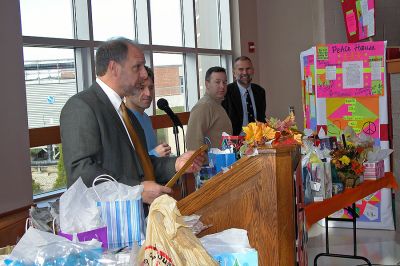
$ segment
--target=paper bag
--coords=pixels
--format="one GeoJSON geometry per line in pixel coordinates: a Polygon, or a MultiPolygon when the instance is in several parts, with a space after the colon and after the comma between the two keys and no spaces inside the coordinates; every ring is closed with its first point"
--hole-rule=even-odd
{"type": "Polygon", "coordinates": [[[148,221],[146,236],[146,240],[139,253],[138,260],[138,265],[172,265],[209,266],[218,265],[205,250],[198,239],[194,235],[185,223],[179,211],[176,206],[176,201],[167,195],[162,195],[154,200],[150,207],[148,221]]]}

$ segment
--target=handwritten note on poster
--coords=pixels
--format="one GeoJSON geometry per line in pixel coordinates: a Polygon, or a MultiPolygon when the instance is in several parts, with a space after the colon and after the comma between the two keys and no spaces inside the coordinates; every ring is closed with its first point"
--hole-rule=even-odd
{"type": "Polygon", "coordinates": [[[378,141],[380,137],[379,114],[379,97],[365,97],[355,98],[332,98],[326,99],[327,132],[329,136],[333,136],[340,137],[340,133],[348,126],[351,126],[357,134],[362,132],[366,135],[370,136],[378,141]]]}
{"type": "Polygon", "coordinates": [[[383,95],[384,89],[383,90],[384,80],[385,66],[384,62],[385,48],[384,42],[366,42],[364,43],[330,44],[317,46],[317,64],[316,69],[317,73],[316,92],[318,98],[347,97],[365,97],[370,96],[383,95]]]}

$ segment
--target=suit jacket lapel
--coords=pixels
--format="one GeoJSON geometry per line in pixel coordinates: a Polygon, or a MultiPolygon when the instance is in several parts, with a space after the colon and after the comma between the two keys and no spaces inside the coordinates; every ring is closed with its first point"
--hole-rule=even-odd
{"type": "Polygon", "coordinates": [[[236,109],[238,110],[240,116],[239,118],[241,122],[243,119],[243,109],[241,97],[240,90],[237,84],[237,81],[234,81],[234,89],[232,93],[233,102],[236,109]]]}
{"type": "MultiPolygon", "coordinates": [[[[262,91],[261,91],[254,86],[253,85],[252,90],[256,107],[257,115],[257,119],[261,117],[263,117],[264,120],[265,114],[262,114],[263,112],[264,99],[262,99],[266,97],[262,94],[262,91]]],[[[263,122],[265,121],[260,121],[263,122]]]]}
{"type": "Polygon", "coordinates": [[[115,125],[115,127],[119,129],[120,133],[120,134],[124,136],[123,138],[131,148],[132,144],[128,136],[124,126],[117,112],[108,97],[99,85],[95,82],[91,88],[92,88],[102,104],[107,114],[110,118],[111,122],[110,126],[115,125]]]}

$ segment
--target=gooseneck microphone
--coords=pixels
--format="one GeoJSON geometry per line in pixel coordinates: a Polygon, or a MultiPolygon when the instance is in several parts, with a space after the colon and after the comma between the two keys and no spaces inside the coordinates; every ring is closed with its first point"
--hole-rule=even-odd
{"type": "Polygon", "coordinates": [[[178,116],[176,116],[176,115],[169,106],[167,99],[161,98],[157,101],[157,107],[161,110],[163,110],[170,118],[175,126],[178,126],[182,128],[183,130],[183,126],[178,116]]]}

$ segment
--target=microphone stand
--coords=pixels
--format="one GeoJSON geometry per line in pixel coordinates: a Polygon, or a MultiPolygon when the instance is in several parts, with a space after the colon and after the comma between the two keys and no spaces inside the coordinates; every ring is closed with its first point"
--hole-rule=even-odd
{"type": "Polygon", "coordinates": [[[178,126],[174,124],[173,127],[173,133],[175,138],[176,154],[179,158],[180,155],[180,151],[179,136],[179,131],[178,126]]]}
{"type": "MultiPolygon", "coordinates": [[[[182,155],[180,153],[179,135],[179,130],[178,126],[174,123],[173,128],[173,133],[175,138],[176,154],[178,156],[182,155]]],[[[183,198],[187,196],[186,186],[186,182],[184,178],[182,176],[179,180],[178,184],[180,185],[181,191],[181,198],[183,198]]]]}

